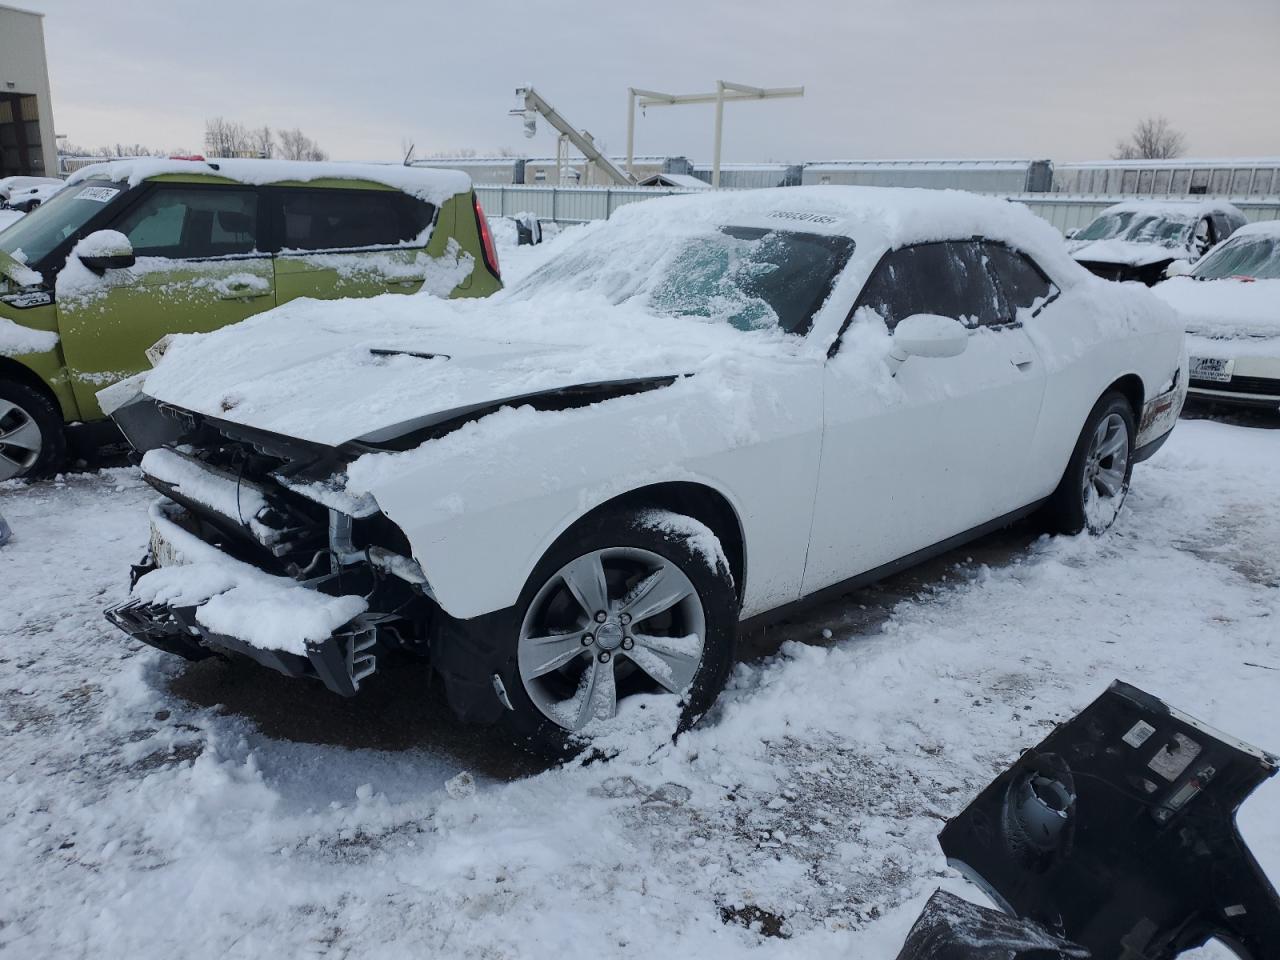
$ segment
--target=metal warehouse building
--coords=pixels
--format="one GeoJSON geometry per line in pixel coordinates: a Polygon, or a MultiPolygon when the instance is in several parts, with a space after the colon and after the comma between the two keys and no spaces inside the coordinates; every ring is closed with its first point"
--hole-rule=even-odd
{"type": "Polygon", "coordinates": [[[43,32],[43,14],[0,4],[0,177],[15,175],[57,176],[55,137],[43,32]]]}

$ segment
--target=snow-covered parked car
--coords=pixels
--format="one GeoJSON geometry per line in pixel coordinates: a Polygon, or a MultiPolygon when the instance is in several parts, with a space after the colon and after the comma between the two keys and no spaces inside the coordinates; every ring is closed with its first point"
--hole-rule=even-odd
{"type": "Polygon", "coordinates": [[[1119,281],[1134,280],[1153,285],[1162,279],[1171,265],[1180,260],[1192,265],[1214,245],[1224,240],[1245,223],[1245,218],[1238,208],[1226,201],[1214,200],[1187,201],[1141,199],[1123,202],[1107,208],[1085,227],[1070,236],[1068,248],[1074,258],[1092,272],[1106,279],[1119,281]]]}
{"type": "Polygon", "coordinates": [[[363,302],[296,302],[215,333],[172,337],[140,396],[114,413],[163,499],[153,508],[151,553],[135,571],[131,596],[108,615],[135,638],[192,659],[230,649],[348,696],[396,650],[427,655],[462,717],[504,723],[519,740],[555,749],[580,741],[619,715],[694,719],[709,708],[728,676],[739,622],[780,616],[802,601],[850,589],[1045,507],[1059,530],[1104,530],[1117,515],[1134,465],[1155,451],[1173,428],[1185,395],[1185,356],[1175,314],[1144,289],[1105,283],[1073,263],[1054,229],[1018,204],[955,192],[824,186],[675,197],[628,206],[607,222],[584,227],[559,255],[499,297],[468,303],[390,296],[363,302]]]}
{"type": "Polygon", "coordinates": [[[1189,386],[1191,394],[1208,400],[1280,410],[1280,222],[1274,221],[1246,225],[1200,260],[1188,275],[1176,277],[1156,286],[1153,292],[1180,312],[1187,333],[1190,358],[1189,386]]]}
{"type": "Polygon", "coordinates": [[[26,213],[60,190],[65,186],[65,181],[57,178],[30,176],[13,176],[0,179],[0,209],[12,209],[26,213]]]}

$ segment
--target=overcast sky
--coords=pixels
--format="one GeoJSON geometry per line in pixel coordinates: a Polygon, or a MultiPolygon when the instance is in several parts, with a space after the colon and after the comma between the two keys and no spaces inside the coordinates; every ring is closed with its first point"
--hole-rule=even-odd
{"type": "MultiPolygon", "coordinates": [[[[704,0],[579,3],[407,0],[220,0],[216,3],[64,0],[16,0],[16,5],[43,11],[57,131],[81,146],[140,142],[154,147],[200,149],[205,118],[219,115],[251,125],[300,126],[336,159],[395,159],[403,139],[415,141],[420,156],[460,148],[552,155],[555,141],[544,123],[529,142],[508,112],[516,86],[532,83],[575,124],[587,129],[613,153],[625,152],[627,86],[678,92],[709,91],[717,78],[760,86],[806,86],[805,98],[727,106],[723,150],[726,161],[920,157],[1046,157],[1058,160],[1105,158],[1140,116],[1162,112],[1184,133],[1192,156],[1280,155],[1280,0],[704,0]]],[[[652,109],[637,121],[637,152],[711,158],[713,107],[652,109]]]]}

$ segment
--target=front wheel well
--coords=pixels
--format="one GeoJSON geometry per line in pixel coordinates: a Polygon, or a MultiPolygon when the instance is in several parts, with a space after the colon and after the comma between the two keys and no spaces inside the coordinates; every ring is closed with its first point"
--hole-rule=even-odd
{"type": "Polygon", "coordinates": [[[692,517],[704,524],[715,533],[725,551],[739,601],[742,599],[745,576],[745,539],[737,513],[727,499],[719,491],[698,482],[676,481],[656,484],[639,488],[620,495],[597,506],[580,518],[579,523],[606,511],[625,509],[663,508],[692,517]]]}
{"type": "Polygon", "coordinates": [[[0,357],[0,381],[6,380],[24,385],[44,395],[61,414],[62,407],[57,397],[40,376],[24,365],[8,357],[0,357]]]}

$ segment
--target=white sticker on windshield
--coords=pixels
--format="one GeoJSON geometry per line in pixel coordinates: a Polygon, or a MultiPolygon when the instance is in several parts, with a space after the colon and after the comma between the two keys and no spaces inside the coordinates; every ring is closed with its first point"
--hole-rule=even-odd
{"type": "Polygon", "coordinates": [[[101,187],[95,187],[91,186],[84,188],[76,194],[75,199],[85,199],[97,202],[104,203],[109,201],[121,191],[117,188],[101,187]]]}

